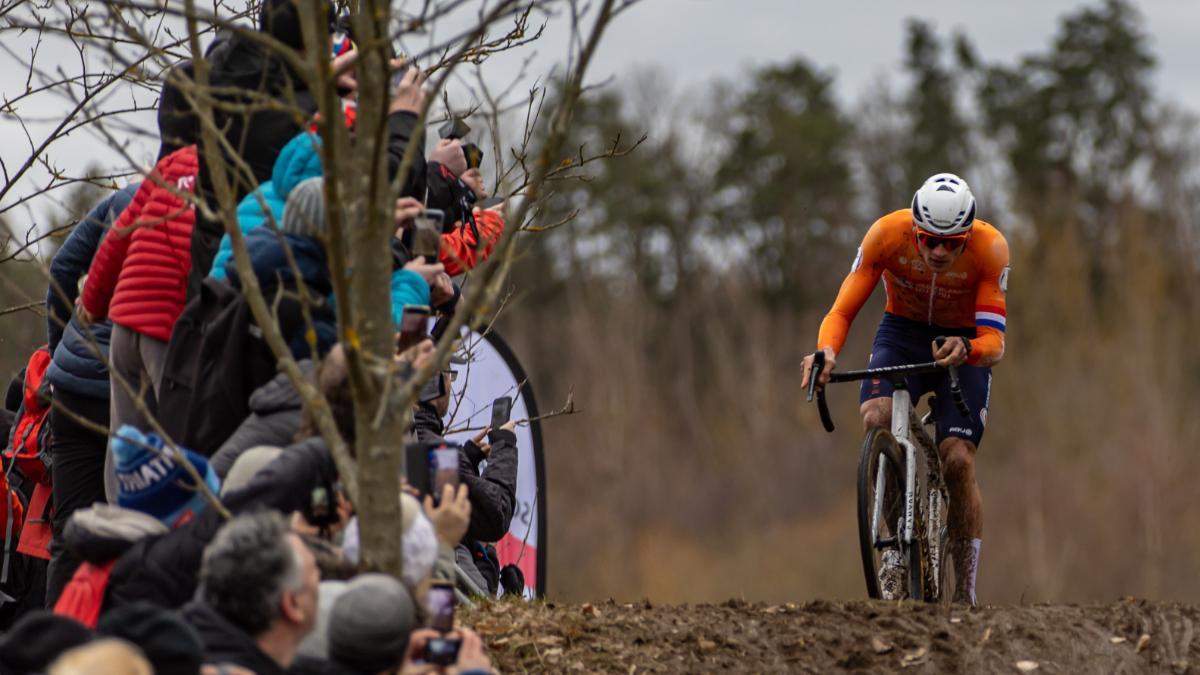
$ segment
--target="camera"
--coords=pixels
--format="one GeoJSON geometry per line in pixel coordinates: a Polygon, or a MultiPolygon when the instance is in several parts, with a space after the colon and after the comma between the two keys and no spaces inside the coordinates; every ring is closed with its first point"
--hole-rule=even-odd
{"type": "Polygon", "coordinates": [[[459,650],[461,646],[461,640],[454,638],[439,637],[430,639],[426,644],[423,660],[427,663],[444,666],[453,665],[457,660],[459,650]]]}

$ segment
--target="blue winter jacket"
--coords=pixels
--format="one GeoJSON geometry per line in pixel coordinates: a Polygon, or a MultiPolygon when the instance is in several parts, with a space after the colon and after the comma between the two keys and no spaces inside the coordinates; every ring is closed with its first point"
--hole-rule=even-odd
{"type": "MultiPolygon", "coordinates": [[[[272,178],[242,199],[237,208],[238,225],[244,237],[268,222],[268,213],[262,209],[265,203],[276,226],[280,225],[287,196],[296,185],[306,179],[323,175],[320,152],[320,138],[315,134],[303,132],[288,142],[280,152],[273,169],[272,178]]],[[[226,266],[233,258],[231,237],[226,233],[222,238],[209,276],[220,279],[226,278],[226,266]]]]}
{"type": "Polygon", "coordinates": [[[107,228],[129,204],[139,185],[135,183],[109,195],[72,229],[71,233],[52,258],[49,271],[52,281],[47,295],[48,343],[53,356],[46,376],[53,387],[81,396],[106,399],[110,396],[109,374],[103,360],[97,357],[91,342],[93,338],[107,360],[112,322],[103,321],[86,328],[74,318],[73,305],[79,293],[78,280],[86,274],[107,228]]]}

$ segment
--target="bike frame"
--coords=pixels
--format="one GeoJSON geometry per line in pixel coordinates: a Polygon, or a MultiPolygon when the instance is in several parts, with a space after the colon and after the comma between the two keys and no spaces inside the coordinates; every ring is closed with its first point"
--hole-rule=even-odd
{"type": "MultiPolygon", "coordinates": [[[[905,494],[904,503],[903,526],[894,529],[902,534],[900,541],[902,554],[913,544],[915,534],[917,483],[917,450],[910,438],[911,427],[912,399],[906,388],[902,386],[896,388],[892,397],[892,436],[904,450],[905,494]]],[[[888,464],[885,456],[881,461],[876,474],[876,486],[874,502],[872,506],[872,529],[873,537],[879,530],[878,525],[882,515],[888,464]]],[[[891,543],[876,539],[873,543],[877,549],[882,549],[891,543]]]]}

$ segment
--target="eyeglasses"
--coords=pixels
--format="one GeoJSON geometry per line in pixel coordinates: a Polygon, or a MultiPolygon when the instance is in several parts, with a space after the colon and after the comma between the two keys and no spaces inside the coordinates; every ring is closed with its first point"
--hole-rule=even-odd
{"type": "Polygon", "coordinates": [[[917,235],[918,241],[925,247],[932,251],[940,245],[944,247],[947,252],[955,252],[964,245],[969,235],[965,234],[945,237],[919,232],[917,235]]]}

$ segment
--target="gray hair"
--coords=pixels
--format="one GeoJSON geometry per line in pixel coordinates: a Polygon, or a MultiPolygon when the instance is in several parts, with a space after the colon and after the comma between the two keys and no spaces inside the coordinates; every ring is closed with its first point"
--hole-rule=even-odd
{"type": "Polygon", "coordinates": [[[253,637],[260,635],[279,617],[282,593],[298,591],[304,584],[303,563],[291,540],[289,527],[282,515],[272,510],[238,516],[224,524],[204,551],[200,572],[200,595],[216,612],[253,637]]]}

